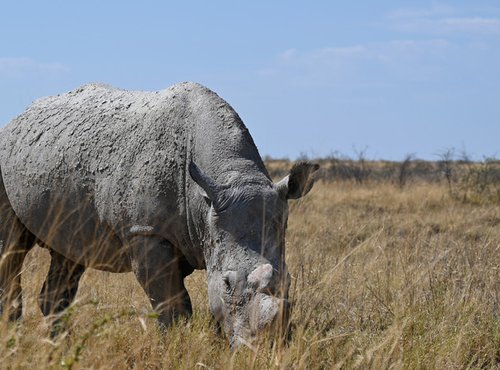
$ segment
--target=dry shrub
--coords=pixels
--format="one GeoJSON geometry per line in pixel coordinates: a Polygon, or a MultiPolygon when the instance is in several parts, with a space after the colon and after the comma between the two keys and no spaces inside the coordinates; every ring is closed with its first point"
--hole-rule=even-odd
{"type": "Polygon", "coordinates": [[[402,189],[396,184],[380,182],[361,186],[348,182],[326,182],[320,181],[309,195],[291,206],[287,244],[287,258],[292,276],[291,290],[293,334],[287,346],[276,342],[271,337],[265,338],[252,350],[244,347],[232,354],[224,338],[219,337],[209,315],[204,272],[196,272],[187,279],[195,314],[189,322],[180,322],[163,334],[158,329],[145,295],[131,274],[114,274],[90,270],[85,273],[76,302],[66,313],[67,332],[52,342],[47,325],[36,305],[36,298],[47,270],[49,257],[45,250],[35,248],[26,259],[23,274],[25,309],[23,321],[13,324],[0,322],[0,368],[139,368],[239,369],[284,368],[488,368],[500,366],[500,208],[495,204],[457,202],[450,198],[446,184],[430,183],[411,183],[402,189]]]}
{"type": "Polygon", "coordinates": [[[485,158],[482,162],[477,162],[465,163],[462,167],[458,187],[461,200],[476,203],[482,203],[487,202],[500,203],[500,161],[493,158],[485,158]]]}

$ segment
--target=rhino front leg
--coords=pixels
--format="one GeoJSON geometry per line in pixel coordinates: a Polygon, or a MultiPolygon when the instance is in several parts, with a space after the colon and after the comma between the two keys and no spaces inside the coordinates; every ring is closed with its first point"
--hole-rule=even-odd
{"type": "Polygon", "coordinates": [[[58,315],[71,305],[76,295],[80,279],[85,270],[85,267],[68,259],[55,251],[50,249],[51,261],[48,274],[40,293],[38,300],[39,306],[44,316],[55,315],[55,319],[52,323],[50,333],[51,337],[55,337],[65,329],[66,322],[58,315]]]}
{"type": "Polygon", "coordinates": [[[62,255],[50,249],[51,261],[49,271],[40,293],[38,301],[41,310],[44,315],[57,314],[65,310],[73,301],[77,292],[80,279],[85,270],[85,267],[68,259],[62,255]]]}
{"type": "Polygon", "coordinates": [[[184,285],[183,279],[186,274],[185,262],[183,257],[171,243],[164,239],[157,236],[151,236],[135,236],[131,242],[130,248],[131,250],[132,268],[139,282],[143,288],[150,301],[153,308],[159,315],[158,321],[164,326],[169,326],[173,320],[183,315],[189,317],[192,313],[192,307],[189,295],[184,285]]]}

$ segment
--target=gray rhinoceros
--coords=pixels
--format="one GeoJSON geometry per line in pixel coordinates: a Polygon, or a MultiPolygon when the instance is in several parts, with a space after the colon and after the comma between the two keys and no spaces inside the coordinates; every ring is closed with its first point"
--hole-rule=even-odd
{"type": "Polygon", "coordinates": [[[0,304],[12,320],[21,316],[20,272],[25,255],[36,243],[49,249],[52,258],[47,278],[40,294],[40,307],[45,315],[63,311],[74,300],[80,278],[87,267],[114,272],[133,271],[159,316],[160,323],[167,325],[178,315],[190,315],[192,307],[183,279],[195,269],[207,269],[209,302],[212,313],[226,333],[232,346],[247,341],[286,314],[289,277],[284,259],[285,235],[288,213],[287,200],[301,197],[311,189],[317,165],[304,162],[295,165],[287,177],[275,184],[271,180],[249,132],[230,105],[209,89],[194,83],[181,83],[159,92],[131,92],[99,84],[86,85],[66,94],[40,99],[0,131],[0,304]]]}

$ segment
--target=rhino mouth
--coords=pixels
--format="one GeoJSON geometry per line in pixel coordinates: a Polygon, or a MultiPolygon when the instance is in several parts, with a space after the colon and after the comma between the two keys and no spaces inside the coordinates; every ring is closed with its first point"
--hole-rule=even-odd
{"type": "Polygon", "coordinates": [[[244,346],[254,351],[256,350],[256,343],[262,339],[271,337],[284,339],[288,337],[289,316],[290,304],[286,299],[277,298],[268,294],[258,293],[249,309],[250,313],[247,325],[242,325],[241,322],[237,322],[229,341],[230,347],[234,350],[239,347],[244,346]]]}
{"type": "Polygon", "coordinates": [[[231,338],[230,343],[230,349],[233,351],[243,346],[244,346],[255,352],[257,351],[257,347],[253,344],[256,342],[257,338],[256,336],[251,336],[253,337],[246,338],[240,335],[236,335],[231,338]]]}

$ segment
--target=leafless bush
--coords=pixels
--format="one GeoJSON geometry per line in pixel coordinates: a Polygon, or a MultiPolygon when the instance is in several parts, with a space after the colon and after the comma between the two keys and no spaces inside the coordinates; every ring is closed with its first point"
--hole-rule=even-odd
{"type": "Polygon", "coordinates": [[[405,156],[404,160],[400,163],[399,169],[398,182],[400,188],[403,189],[406,184],[411,175],[412,175],[411,170],[411,165],[415,157],[414,153],[410,153],[405,156]]]}
{"type": "Polygon", "coordinates": [[[366,149],[358,150],[354,149],[355,153],[355,158],[352,158],[346,155],[336,152],[331,153],[326,159],[327,165],[323,173],[323,178],[329,180],[354,180],[356,183],[361,184],[365,183],[369,176],[371,171],[366,155],[366,149]]]}
{"type": "Polygon", "coordinates": [[[354,151],[356,156],[356,162],[354,162],[353,174],[355,179],[358,184],[363,184],[367,179],[369,177],[370,171],[369,167],[367,165],[367,160],[366,155],[367,147],[361,150],[357,150],[355,147],[354,151]]]}
{"type": "Polygon", "coordinates": [[[353,161],[349,157],[345,156],[338,152],[333,152],[325,159],[328,163],[328,170],[324,174],[325,179],[330,180],[337,179],[346,180],[352,178],[352,167],[350,163],[353,161]]]}
{"type": "Polygon", "coordinates": [[[440,159],[438,162],[439,170],[443,174],[445,178],[447,183],[450,196],[455,197],[453,190],[453,186],[454,166],[454,160],[455,152],[454,148],[449,148],[444,150],[440,153],[438,155],[440,159]]]}
{"type": "Polygon", "coordinates": [[[464,202],[472,202],[476,203],[489,202],[500,202],[500,161],[493,157],[485,157],[481,162],[468,162],[463,169],[458,187],[460,192],[461,198],[464,202]]]}
{"type": "Polygon", "coordinates": [[[500,161],[494,157],[486,157],[481,161],[473,161],[468,153],[463,148],[458,159],[456,159],[455,150],[452,148],[446,150],[439,154],[440,158],[438,162],[439,168],[446,180],[449,193],[452,198],[466,202],[480,203],[487,202],[500,202],[500,161]]]}

